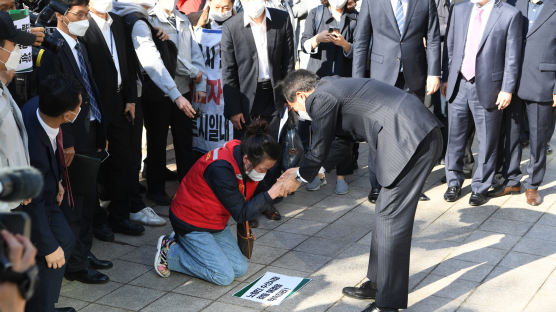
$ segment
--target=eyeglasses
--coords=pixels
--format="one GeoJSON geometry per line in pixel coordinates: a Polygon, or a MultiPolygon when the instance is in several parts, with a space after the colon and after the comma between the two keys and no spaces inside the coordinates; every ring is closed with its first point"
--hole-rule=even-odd
{"type": "Polygon", "coordinates": [[[75,13],[77,12],[67,11],[67,13],[70,13],[76,16],[79,20],[83,20],[88,18],[89,11],[86,12],[88,13],[81,12],[75,13]]]}

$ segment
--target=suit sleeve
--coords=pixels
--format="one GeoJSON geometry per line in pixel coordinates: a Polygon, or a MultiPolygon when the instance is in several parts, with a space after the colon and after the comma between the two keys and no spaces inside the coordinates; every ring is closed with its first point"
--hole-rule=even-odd
{"type": "Polygon", "coordinates": [[[316,9],[312,9],[308,14],[308,15],[305,21],[305,26],[303,34],[302,34],[300,43],[303,51],[308,54],[313,54],[317,52],[318,50],[318,46],[315,50],[309,49],[312,47],[306,42],[309,40],[317,34],[318,30],[315,29],[315,21],[316,9]],[[307,44],[308,46],[305,45],[307,44]]]}
{"type": "Polygon", "coordinates": [[[372,32],[372,27],[369,4],[370,0],[363,0],[360,14],[358,16],[358,24],[356,28],[353,46],[353,64],[352,77],[357,78],[364,78],[369,51],[372,32]]]}
{"type": "Polygon", "coordinates": [[[312,118],[312,142],[310,150],[306,152],[300,164],[299,173],[302,178],[306,181],[312,181],[317,174],[320,168],[326,160],[332,143],[335,137],[336,126],[339,110],[339,105],[336,99],[329,95],[321,94],[316,96],[312,100],[311,110],[310,114],[312,118]]]}
{"type": "Polygon", "coordinates": [[[428,29],[426,43],[427,41],[427,46],[426,50],[427,56],[428,76],[441,76],[441,50],[440,43],[441,45],[439,26],[439,22],[437,8],[434,0],[429,0],[429,8],[428,29]]]}
{"type": "Polygon", "coordinates": [[[522,20],[521,13],[516,11],[510,22],[506,39],[505,61],[503,81],[501,91],[510,93],[514,93],[517,83],[519,75],[522,47],[523,35],[522,20]]]}
{"type": "Polygon", "coordinates": [[[443,53],[442,58],[443,56],[442,63],[442,81],[447,83],[449,72],[449,67],[452,56],[454,44],[454,21],[453,23],[455,7],[452,6],[450,12],[450,16],[448,20],[447,32],[446,33],[443,53]]]}
{"type": "Polygon", "coordinates": [[[286,45],[284,45],[283,57],[282,64],[282,73],[281,77],[285,77],[289,73],[295,70],[295,59],[294,42],[294,38],[292,25],[288,16],[286,16],[285,30],[286,32],[286,45]]]}
{"type": "Polygon", "coordinates": [[[222,31],[221,46],[222,73],[223,89],[225,112],[225,117],[229,119],[232,116],[242,113],[240,86],[238,74],[238,66],[235,57],[235,51],[234,44],[230,28],[230,23],[225,23],[222,31]]]}

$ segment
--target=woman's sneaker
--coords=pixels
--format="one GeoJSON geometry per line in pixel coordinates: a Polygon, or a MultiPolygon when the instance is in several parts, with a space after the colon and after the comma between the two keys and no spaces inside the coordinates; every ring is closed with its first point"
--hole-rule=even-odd
{"type": "Polygon", "coordinates": [[[155,256],[154,263],[154,268],[158,275],[165,278],[169,277],[171,272],[168,268],[167,259],[167,254],[170,248],[175,242],[168,236],[163,235],[159,237],[157,248],[157,252],[155,256]]]}

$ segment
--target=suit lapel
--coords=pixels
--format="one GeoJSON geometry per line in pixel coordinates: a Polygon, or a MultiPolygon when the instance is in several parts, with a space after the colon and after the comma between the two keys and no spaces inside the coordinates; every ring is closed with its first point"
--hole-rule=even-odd
{"type": "Polygon", "coordinates": [[[392,25],[393,29],[396,29],[401,39],[401,33],[398,27],[396,19],[394,15],[394,12],[391,5],[390,0],[377,0],[375,1],[379,1],[382,5],[386,15],[386,17],[390,22],[392,25]]]}
{"type": "MultiPolygon", "coordinates": [[[[472,5],[469,1],[466,5],[466,7],[464,13],[462,17],[465,23],[463,29],[461,30],[463,33],[463,46],[465,50],[465,47],[467,36],[470,20],[471,15],[473,8],[473,3],[472,5]]],[[[463,53],[462,56],[463,58],[463,53]]]]}
{"type": "MultiPolygon", "coordinates": [[[[552,1],[544,1],[544,5],[541,11],[533,24],[529,29],[527,36],[528,37],[534,33],[537,30],[556,12],[556,4],[552,1]]],[[[527,13],[524,15],[527,16],[527,13]]],[[[528,6],[528,4],[525,5],[528,6]]]]}
{"type": "Polygon", "coordinates": [[[252,51],[251,52],[253,56],[253,62],[256,69],[257,76],[259,70],[258,55],[256,47],[254,40],[253,32],[252,31],[251,26],[249,23],[246,27],[244,24],[244,18],[243,13],[241,13],[242,15],[240,19],[240,27],[244,28],[244,36],[248,47],[248,51],[252,51]]]}
{"type": "Polygon", "coordinates": [[[493,7],[490,15],[486,25],[479,45],[479,49],[478,50],[480,51],[490,33],[497,22],[498,22],[501,12],[500,8],[501,4],[501,0],[497,0],[493,7]]]}
{"type": "Polygon", "coordinates": [[[84,88],[84,83],[82,80],[81,72],[77,63],[74,55],[71,48],[70,49],[69,43],[65,40],[63,36],[56,31],[54,36],[58,36],[58,39],[62,39],[64,43],[62,47],[60,53],[64,53],[65,57],[69,62],[75,74],[75,75],[80,78],[78,79],[83,86],[84,88]]]}
{"type": "Polygon", "coordinates": [[[273,61],[272,63],[274,52],[274,48],[277,46],[276,41],[277,34],[277,30],[274,26],[274,25],[271,19],[266,19],[266,23],[267,49],[268,61],[269,67],[269,71],[271,75],[271,80],[273,76],[272,74],[273,70],[273,61]]]}
{"type": "Polygon", "coordinates": [[[36,112],[32,117],[34,121],[35,125],[34,125],[37,132],[40,140],[42,144],[46,147],[49,152],[49,158],[51,166],[55,174],[56,180],[60,180],[60,175],[58,163],[58,158],[52,147],[50,140],[48,136],[39,121],[36,112]]]}
{"type": "Polygon", "coordinates": [[[517,9],[521,12],[524,17],[527,17],[528,13],[528,0],[517,0],[515,5],[517,9]]]}
{"type": "Polygon", "coordinates": [[[97,47],[104,50],[104,54],[108,60],[112,61],[110,50],[110,47],[108,47],[100,29],[97,24],[93,19],[92,17],[89,17],[89,23],[91,30],[90,34],[91,38],[92,39],[88,41],[88,44],[92,44],[97,47]]]}
{"type": "Polygon", "coordinates": [[[418,0],[408,0],[408,4],[407,11],[405,18],[404,27],[402,34],[402,40],[403,38],[407,32],[406,29],[408,29],[409,23],[410,25],[411,18],[418,3],[418,0]]]}

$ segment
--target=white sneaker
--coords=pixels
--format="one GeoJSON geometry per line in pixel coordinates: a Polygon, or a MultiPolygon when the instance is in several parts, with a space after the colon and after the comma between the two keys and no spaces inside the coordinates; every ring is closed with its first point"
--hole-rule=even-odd
{"type": "Polygon", "coordinates": [[[130,219],[131,221],[145,225],[152,226],[162,226],[166,224],[166,220],[157,215],[155,211],[150,207],[146,207],[136,213],[130,213],[130,219]]]}

